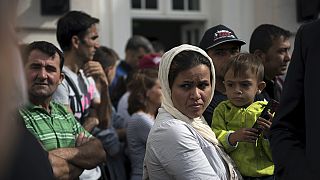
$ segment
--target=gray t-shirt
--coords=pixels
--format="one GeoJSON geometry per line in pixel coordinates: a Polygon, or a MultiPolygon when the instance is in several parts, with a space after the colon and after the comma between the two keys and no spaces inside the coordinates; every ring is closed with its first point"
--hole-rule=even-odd
{"type": "Polygon", "coordinates": [[[131,116],[130,115],[128,112],[128,101],[130,94],[130,93],[128,90],[120,99],[117,106],[117,111],[118,115],[124,119],[125,121],[129,121],[131,116]]]}
{"type": "MultiPolygon", "coordinates": [[[[74,83],[77,87],[79,93],[81,97],[81,102],[82,108],[85,113],[83,114],[87,114],[89,112],[87,112],[92,102],[92,100],[96,99],[100,100],[100,95],[96,88],[95,83],[92,77],[86,77],[81,69],[80,69],[78,74],[75,73],[71,71],[68,67],[64,66],[63,69],[64,74],[65,72],[65,76],[68,76],[74,83]]],[[[69,84],[65,78],[60,85],[58,87],[53,96],[53,101],[66,105],[69,105],[72,110],[73,110],[74,114],[74,115],[77,119],[81,119],[82,114],[81,113],[81,109],[78,102],[74,91],[69,84]]]]}
{"type": "MultiPolygon", "coordinates": [[[[132,176],[138,177],[133,179],[137,179],[142,179],[143,169],[143,162],[145,154],[146,144],[149,132],[154,123],[154,119],[149,115],[143,112],[139,112],[132,114],[131,118],[128,122],[127,133],[127,140],[129,152],[129,155],[131,163],[132,176]]],[[[134,178],[132,177],[130,178],[132,179],[134,178]]]]}

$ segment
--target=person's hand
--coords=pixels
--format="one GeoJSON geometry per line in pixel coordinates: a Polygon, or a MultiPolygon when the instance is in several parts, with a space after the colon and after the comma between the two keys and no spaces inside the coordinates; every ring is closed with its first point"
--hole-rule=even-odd
{"type": "Polygon", "coordinates": [[[259,136],[258,130],[254,128],[243,128],[238,130],[233,133],[230,134],[229,139],[229,143],[234,146],[238,142],[244,142],[255,143],[259,136]]]}
{"type": "Polygon", "coordinates": [[[105,85],[108,85],[108,83],[106,75],[100,63],[96,61],[89,61],[85,64],[83,69],[86,76],[91,76],[96,79],[98,79],[102,82],[107,84],[105,85]]]}
{"type": "Polygon", "coordinates": [[[268,137],[269,133],[269,130],[272,124],[273,116],[270,112],[269,115],[270,119],[268,120],[265,119],[261,117],[258,118],[257,123],[260,126],[257,126],[261,129],[264,136],[268,137]]]}
{"type": "Polygon", "coordinates": [[[84,133],[82,132],[76,136],[76,147],[81,146],[83,144],[84,144],[90,140],[90,138],[86,137],[84,133]]]}

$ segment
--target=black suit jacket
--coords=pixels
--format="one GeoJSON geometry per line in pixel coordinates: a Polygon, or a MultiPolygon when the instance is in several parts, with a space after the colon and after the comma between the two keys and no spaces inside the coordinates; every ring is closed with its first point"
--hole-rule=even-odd
{"type": "Polygon", "coordinates": [[[289,67],[280,102],[280,106],[277,112],[271,128],[271,148],[276,169],[275,173],[278,179],[292,180],[299,179],[320,179],[320,112],[320,37],[320,20],[301,26],[298,31],[296,36],[294,49],[291,62],[289,67]]]}

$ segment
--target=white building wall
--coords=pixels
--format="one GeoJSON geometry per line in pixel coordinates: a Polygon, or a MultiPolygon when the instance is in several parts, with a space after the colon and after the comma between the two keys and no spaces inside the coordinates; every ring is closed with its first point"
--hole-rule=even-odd
{"type": "Polygon", "coordinates": [[[240,0],[236,1],[232,0],[208,0],[205,8],[210,9],[210,7],[213,7],[209,14],[209,19],[207,24],[207,28],[211,27],[218,24],[223,24],[229,27],[234,30],[238,37],[246,41],[248,45],[244,45],[242,49],[247,52],[250,46],[248,46],[251,34],[258,25],[267,23],[276,25],[286,29],[294,33],[296,32],[300,24],[296,21],[296,2],[292,0],[240,0]]]}
{"type": "Polygon", "coordinates": [[[132,33],[132,23],[130,11],[130,7],[131,5],[128,0],[109,0],[110,6],[109,12],[110,20],[109,18],[110,23],[106,22],[109,26],[108,30],[110,30],[109,36],[104,38],[109,39],[108,44],[104,44],[113,48],[119,54],[120,58],[124,59],[125,50],[124,50],[127,40],[131,37],[132,33]]]}
{"type": "MultiPolygon", "coordinates": [[[[124,47],[127,40],[132,34],[132,18],[159,19],[168,19],[201,20],[205,20],[205,29],[218,24],[223,24],[233,29],[240,38],[248,42],[251,34],[255,27],[263,23],[269,23],[277,25],[289,30],[295,33],[299,25],[296,20],[296,2],[292,0],[204,0],[200,0],[202,12],[198,13],[194,13],[176,12],[171,10],[171,0],[159,0],[159,10],[154,12],[131,10],[130,0],[70,0],[71,4],[71,10],[81,10],[86,12],[91,15],[100,19],[100,43],[115,49],[123,59],[124,55],[124,47]]],[[[56,23],[59,16],[40,16],[40,0],[24,0],[20,2],[18,21],[20,29],[19,34],[22,41],[27,43],[37,40],[44,40],[52,42],[57,45],[55,34],[56,23]]],[[[248,45],[244,45],[243,50],[248,51],[248,45]]]]}

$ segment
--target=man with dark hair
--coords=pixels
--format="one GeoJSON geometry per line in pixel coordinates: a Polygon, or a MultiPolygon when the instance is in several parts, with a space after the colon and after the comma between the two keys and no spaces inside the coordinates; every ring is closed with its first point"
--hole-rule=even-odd
{"type": "MultiPolygon", "coordinates": [[[[99,20],[83,12],[77,11],[70,11],[59,19],[57,25],[57,39],[60,46],[64,53],[65,63],[63,70],[65,78],[58,87],[53,97],[54,101],[64,104],[73,113],[76,118],[89,133],[95,128],[106,129],[110,126],[109,122],[111,118],[111,108],[108,103],[108,82],[100,63],[93,61],[93,57],[97,48],[99,47],[98,38],[99,36],[97,26],[99,20]],[[97,90],[94,79],[99,82],[101,90],[101,97],[97,90]]],[[[80,178],[86,178],[87,176],[94,177],[99,168],[88,171],[84,171],[80,178]]]]}
{"type": "Polygon", "coordinates": [[[111,92],[112,102],[115,108],[116,107],[117,107],[118,102],[121,97],[126,91],[126,87],[129,77],[132,72],[133,71],[137,69],[139,61],[144,55],[153,52],[153,48],[151,43],[149,40],[142,36],[138,35],[133,35],[127,42],[125,49],[125,59],[121,61],[117,67],[115,77],[111,85],[111,92]]]}
{"type": "Polygon", "coordinates": [[[284,82],[284,76],[286,73],[288,65],[291,59],[291,56],[289,52],[291,45],[289,39],[291,36],[290,32],[280,27],[270,24],[262,24],[255,29],[252,34],[250,39],[249,52],[258,55],[263,61],[265,71],[264,80],[267,84],[266,87],[258,97],[261,100],[267,100],[274,99],[279,101],[282,90],[283,80],[284,82]]]}
{"type": "Polygon", "coordinates": [[[29,131],[36,136],[43,146],[49,153],[49,159],[52,166],[54,175],[57,179],[61,178],[66,179],[73,179],[78,177],[84,169],[92,169],[107,158],[100,141],[90,135],[77,121],[72,114],[68,112],[64,106],[51,101],[53,94],[65,76],[61,71],[63,60],[62,53],[53,44],[43,41],[30,43],[26,48],[25,59],[26,57],[25,65],[27,84],[30,104],[19,111],[29,131]]]}
{"type": "Polygon", "coordinates": [[[97,24],[99,20],[90,16],[84,12],[76,11],[71,11],[59,19],[57,25],[57,39],[59,44],[64,52],[65,64],[63,71],[66,77],[58,88],[53,97],[55,101],[63,104],[70,108],[76,117],[86,130],[90,131],[97,126],[101,128],[107,128],[109,123],[110,115],[108,108],[108,103],[105,97],[107,91],[103,90],[101,92],[101,99],[95,85],[94,78],[100,82],[101,88],[108,89],[108,84],[107,79],[100,64],[96,61],[92,61],[96,50],[99,46],[98,41],[98,37],[97,24]]]}
{"type": "Polygon", "coordinates": [[[210,127],[211,125],[213,112],[219,103],[227,99],[227,97],[224,93],[225,91],[225,87],[223,83],[223,78],[222,70],[223,66],[229,62],[231,57],[235,56],[235,55],[239,54],[242,45],[246,44],[245,41],[238,39],[234,31],[227,27],[223,25],[217,25],[207,30],[201,39],[199,47],[206,51],[212,60],[215,67],[216,84],[215,87],[214,97],[205,111],[203,115],[207,122],[210,127]]]}
{"type": "Polygon", "coordinates": [[[45,41],[37,41],[30,44],[25,44],[23,50],[22,54],[23,62],[26,63],[27,63],[30,53],[34,50],[38,50],[42,52],[44,52],[51,57],[55,55],[56,53],[59,55],[60,63],[59,67],[61,72],[63,67],[64,61],[63,53],[57,48],[57,47],[52,44],[45,41]]]}
{"type": "MultiPolygon", "coordinates": [[[[86,43],[85,41],[85,37],[88,32],[89,31],[93,35],[89,37],[93,39],[91,40],[95,40],[98,38],[98,33],[95,25],[99,23],[99,19],[92,17],[89,15],[83,12],[79,11],[71,11],[64,16],[58,20],[57,27],[56,36],[57,34],[57,40],[60,46],[63,51],[67,51],[71,50],[73,45],[74,41],[82,41],[82,43],[86,43]]],[[[94,42],[97,44],[97,42],[95,41],[94,42]]]]}

